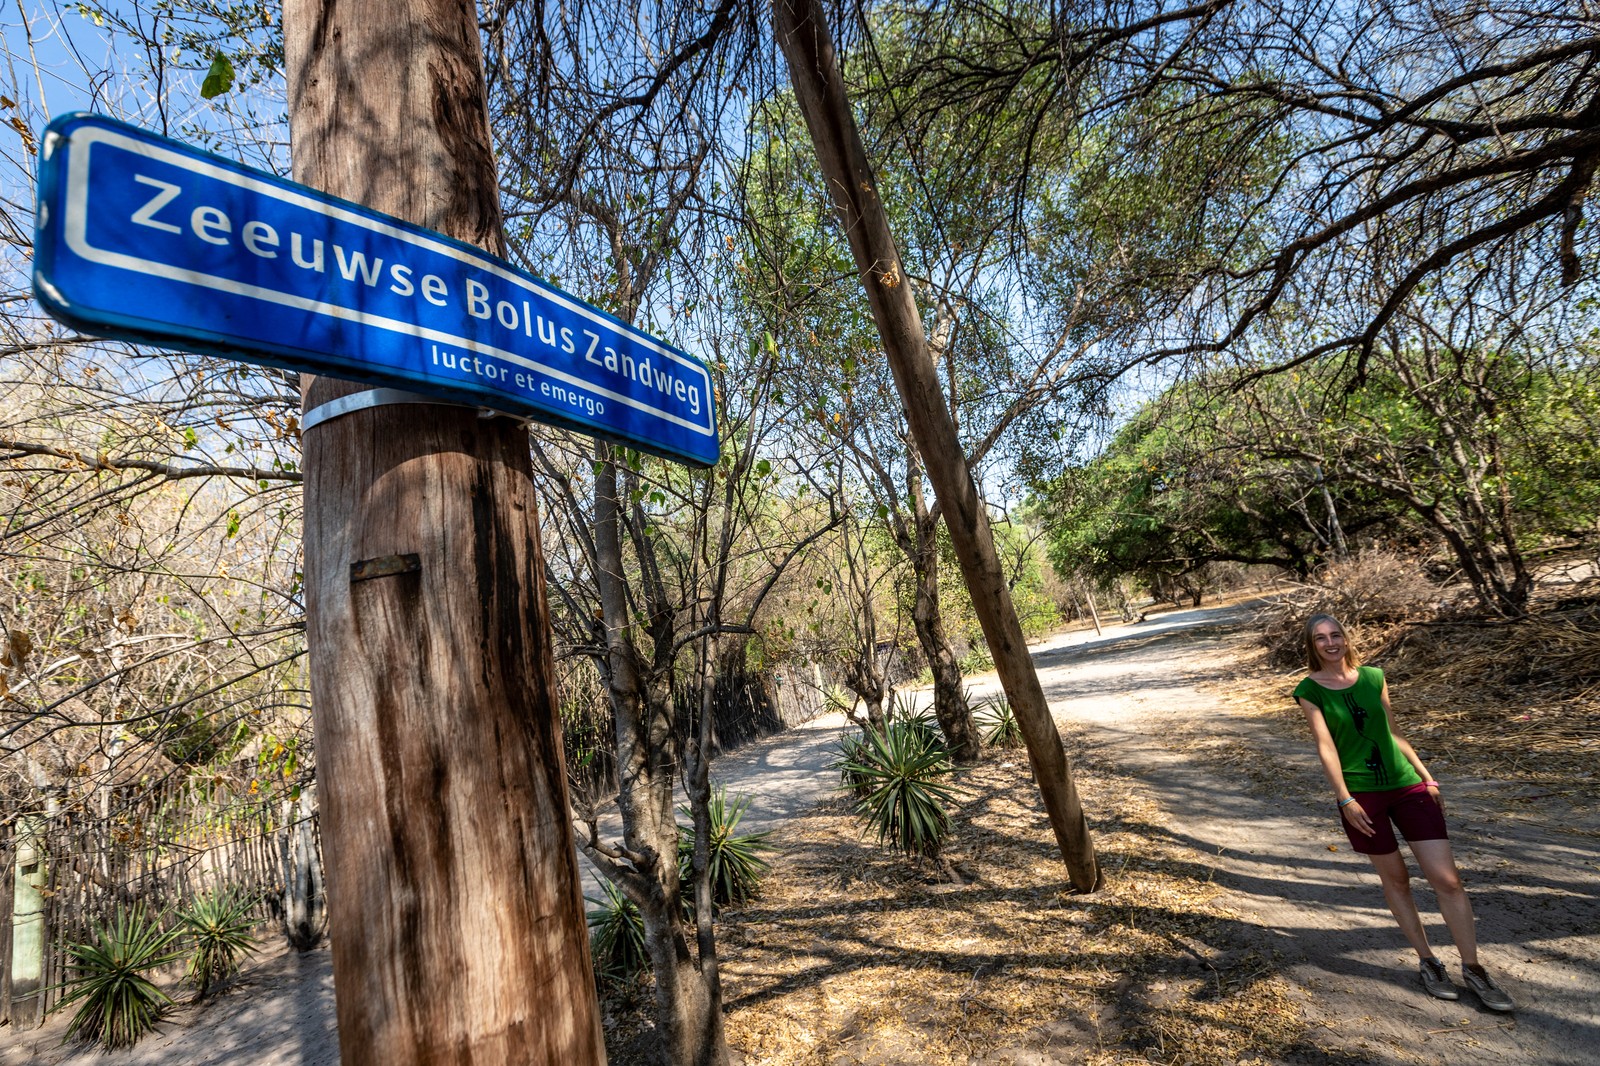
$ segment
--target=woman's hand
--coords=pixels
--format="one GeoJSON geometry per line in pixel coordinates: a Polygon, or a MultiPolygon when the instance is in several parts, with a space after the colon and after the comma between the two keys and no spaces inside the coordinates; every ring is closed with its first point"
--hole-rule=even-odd
{"type": "Polygon", "coordinates": [[[1439,807],[1441,814],[1444,814],[1445,809],[1439,787],[1435,784],[1429,783],[1427,786],[1427,792],[1439,807]]]}
{"type": "Polygon", "coordinates": [[[1359,802],[1352,799],[1340,808],[1342,815],[1357,831],[1369,837],[1374,835],[1375,830],[1369,817],[1359,802]]]}

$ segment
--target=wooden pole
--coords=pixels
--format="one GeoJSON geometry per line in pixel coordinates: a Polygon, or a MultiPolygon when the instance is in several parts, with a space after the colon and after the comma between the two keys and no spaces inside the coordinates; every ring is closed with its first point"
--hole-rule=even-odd
{"type": "MultiPolygon", "coordinates": [[[[411,405],[360,410],[307,429],[303,442],[308,641],[341,1059],[345,1066],[449,1063],[587,1065],[605,1061],[569,818],[529,446],[519,425],[459,408],[411,405]]],[[[458,0],[286,0],[283,13],[294,178],[503,255],[503,236],[475,4],[458,0]]],[[[363,387],[328,378],[306,378],[302,393],[308,410],[363,387]]]]}
{"type": "Polygon", "coordinates": [[[46,951],[45,907],[46,865],[47,855],[44,818],[35,812],[16,818],[14,834],[15,870],[12,899],[5,901],[11,910],[9,1017],[13,1030],[31,1029],[43,1024],[45,1012],[44,995],[45,984],[44,963],[46,951]]]}
{"type": "Polygon", "coordinates": [[[935,489],[959,563],[1003,687],[1023,733],[1032,767],[1072,884],[1081,891],[1092,891],[1100,882],[1092,840],[1060,738],[1036,674],[995,547],[985,505],[977,491],[929,349],[919,313],[882,204],[876,194],[877,180],[863,148],[819,0],[774,0],[774,32],[789,65],[791,80],[854,258],[920,455],[935,489]]]}
{"type": "Polygon", "coordinates": [[[1089,606],[1094,627],[1098,636],[1104,634],[1098,612],[1097,606],[1093,597],[1093,590],[1080,582],[1080,589],[1089,606]]]}

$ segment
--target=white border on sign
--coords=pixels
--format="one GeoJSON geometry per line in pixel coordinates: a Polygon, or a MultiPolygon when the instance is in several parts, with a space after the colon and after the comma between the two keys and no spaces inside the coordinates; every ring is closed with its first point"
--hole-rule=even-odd
{"type": "Polygon", "coordinates": [[[540,373],[706,436],[714,436],[714,398],[708,371],[702,364],[685,358],[645,334],[603,316],[559,292],[532,284],[489,256],[474,256],[461,247],[433,240],[343,208],[113,130],[90,126],[71,133],[63,224],[67,245],[82,258],[103,265],[144,273],[432,341],[495,357],[540,373]],[[706,421],[704,425],[513,352],[473,339],[366,312],[93,246],[87,238],[89,147],[100,142],[288,203],[450,258],[496,276],[541,299],[548,300],[610,332],[623,334],[676,364],[697,373],[704,387],[706,421]]]}

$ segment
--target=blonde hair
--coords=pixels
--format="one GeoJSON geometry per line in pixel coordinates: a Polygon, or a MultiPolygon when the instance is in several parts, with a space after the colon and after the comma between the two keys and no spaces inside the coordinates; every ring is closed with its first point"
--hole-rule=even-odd
{"type": "Polygon", "coordinates": [[[1345,651],[1343,659],[1346,666],[1352,669],[1360,667],[1360,659],[1355,649],[1354,644],[1342,623],[1334,616],[1323,612],[1312,616],[1306,621],[1303,634],[1305,656],[1308,669],[1312,672],[1322,669],[1323,663],[1315,645],[1314,631],[1317,626],[1325,622],[1332,622],[1345,638],[1345,651]]]}

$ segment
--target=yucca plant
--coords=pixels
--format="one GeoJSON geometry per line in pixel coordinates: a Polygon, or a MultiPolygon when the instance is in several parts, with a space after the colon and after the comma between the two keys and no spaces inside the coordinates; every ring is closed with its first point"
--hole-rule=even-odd
{"type": "Polygon", "coordinates": [[[828,711],[843,713],[847,716],[854,710],[858,698],[850,691],[836,683],[829,686],[824,693],[825,706],[828,711]]]}
{"type": "Polygon", "coordinates": [[[905,693],[896,693],[893,698],[889,716],[890,721],[898,723],[910,731],[915,738],[926,747],[945,750],[945,739],[932,704],[928,703],[919,707],[913,697],[905,693]]]}
{"type": "MultiPolygon", "coordinates": [[[[709,797],[708,812],[710,824],[709,871],[714,913],[724,907],[742,904],[759,893],[760,881],[771,864],[759,853],[775,849],[767,840],[770,831],[739,835],[736,830],[750,803],[749,797],[737,796],[729,803],[725,786],[718,785],[709,797]]],[[[689,807],[680,807],[678,813],[691,820],[689,827],[679,827],[679,866],[684,898],[693,905],[692,865],[695,836],[689,807]]]]}
{"type": "Polygon", "coordinates": [[[882,735],[867,732],[856,750],[856,756],[840,772],[863,780],[867,793],[857,802],[857,812],[866,820],[868,828],[877,830],[879,842],[910,855],[937,859],[951,822],[944,805],[956,802],[956,790],[941,779],[954,771],[942,746],[929,748],[918,733],[901,722],[891,722],[882,735]]]}
{"type": "Polygon", "coordinates": [[[1017,747],[1023,743],[1023,738],[1017,718],[1007,699],[1001,694],[986,700],[977,707],[974,713],[985,733],[985,744],[991,747],[1017,747]]]}
{"type": "Polygon", "coordinates": [[[179,960],[183,952],[171,950],[181,931],[162,929],[159,919],[149,916],[141,905],[126,911],[119,908],[110,922],[101,926],[93,943],[68,945],[67,951],[75,974],[66,983],[67,993],[56,1008],[80,1004],[68,1027],[68,1036],[100,1044],[106,1051],[131,1046],[153,1028],[172,1000],[144,974],[179,960]]]}
{"type": "Polygon", "coordinates": [[[840,772],[840,789],[854,794],[858,799],[863,798],[870,792],[870,780],[859,769],[864,760],[870,758],[870,751],[866,746],[862,731],[848,731],[841,735],[839,743],[839,756],[831,766],[840,772]]]}
{"type": "Polygon", "coordinates": [[[642,917],[637,906],[609,881],[601,880],[604,899],[584,898],[595,907],[586,913],[591,935],[591,947],[597,979],[602,985],[623,986],[632,984],[650,967],[645,947],[645,932],[642,917]]]}
{"type": "Polygon", "coordinates": [[[189,966],[185,979],[196,988],[197,997],[204,997],[214,983],[224,980],[237,972],[244,957],[255,949],[258,942],[252,931],[257,922],[251,912],[255,899],[240,890],[220,888],[194,900],[188,908],[179,914],[181,933],[190,941],[189,966]]]}

